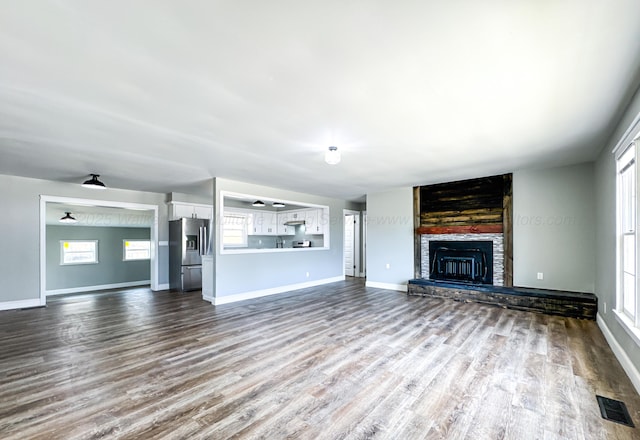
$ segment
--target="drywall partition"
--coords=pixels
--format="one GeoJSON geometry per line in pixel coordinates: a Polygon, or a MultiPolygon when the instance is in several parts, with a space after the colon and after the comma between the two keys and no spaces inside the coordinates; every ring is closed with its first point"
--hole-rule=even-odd
{"type": "MultiPolygon", "coordinates": [[[[4,175],[0,175],[0,203],[3,207],[4,216],[0,216],[0,238],[3,250],[0,255],[0,309],[41,306],[40,287],[40,198],[42,194],[59,197],[67,197],[83,199],[96,199],[117,202],[123,202],[157,206],[159,214],[158,225],[159,240],[168,240],[167,216],[164,194],[114,189],[110,188],[99,192],[85,188],[78,184],[65,183],[4,175]]],[[[159,274],[166,273],[166,268],[159,268],[159,274]]]]}
{"type": "Polygon", "coordinates": [[[367,240],[366,253],[367,275],[367,286],[384,288],[405,291],[408,280],[413,278],[414,272],[414,255],[413,188],[401,188],[395,190],[367,195],[367,240]]]}
{"type": "MultiPolygon", "coordinates": [[[[329,206],[330,213],[329,226],[330,238],[329,249],[295,250],[280,252],[234,254],[220,253],[220,246],[216,245],[215,270],[215,304],[220,304],[277,293],[288,290],[335,281],[343,279],[343,209],[353,209],[359,205],[346,201],[225,179],[217,178],[214,183],[216,195],[216,208],[220,210],[221,193],[230,192],[251,195],[262,198],[329,206]]],[[[216,243],[220,244],[220,213],[216,217],[216,243]]]]}
{"type": "Polygon", "coordinates": [[[595,163],[596,223],[596,245],[597,255],[595,265],[595,292],[598,297],[598,322],[610,345],[627,373],[633,381],[636,388],[640,393],[640,345],[618,320],[613,311],[616,304],[616,167],[613,150],[640,112],[640,90],[638,90],[619,123],[612,136],[602,150],[595,163]]]}
{"type": "Polygon", "coordinates": [[[593,163],[575,165],[541,170],[518,171],[513,173],[513,209],[514,285],[519,286],[594,293],[595,279],[594,271],[595,263],[595,208],[593,163]]]}
{"type": "Polygon", "coordinates": [[[46,229],[46,259],[47,263],[46,278],[46,290],[48,295],[54,293],[64,293],[78,288],[100,286],[105,289],[125,284],[130,285],[150,283],[150,271],[149,260],[123,261],[123,241],[133,239],[150,239],[150,230],[146,228],[102,227],[68,226],[48,225],[46,229]],[[61,265],[60,247],[62,242],[72,240],[98,240],[98,264],[61,265]]]}

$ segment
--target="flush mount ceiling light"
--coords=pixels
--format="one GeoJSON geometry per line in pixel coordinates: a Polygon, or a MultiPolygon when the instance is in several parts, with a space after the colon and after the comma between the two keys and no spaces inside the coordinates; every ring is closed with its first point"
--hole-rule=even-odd
{"type": "Polygon", "coordinates": [[[99,175],[97,174],[91,174],[90,173],[91,179],[85,181],[82,185],[82,186],[86,188],[99,189],[105,189],[106,187],[104,183],[103,183],[98,179],[99,175]]]}
{"type": "Polygon", "coordinates": [[[257,207],[264,207],[265,205],[265,203],[260,200],[256,200],[256,201],[252,203],[252,206],[257,207]]]}
{"type": "Polygon", "coordinates": [[[65,215],[61,218],[59,220],[60,223],[72,224],[77,222],[77,219],[72,216],[70,212],[65,212],[65,215]]]}
{"type": "Polygon", "coordinates": [[[272,206],[277,208],[281,208],[287,206],[284,203],[280,202],[274,202],[272,205],[272,206]]]}
{"type": "Polygon", "coordinates": [[[332,146],[330,146],[325,154],[325,161],[327,164],[334,165],[339,163],[341,159],[341,157],[340,153],[337,148],[338,147],[332,146]]]}

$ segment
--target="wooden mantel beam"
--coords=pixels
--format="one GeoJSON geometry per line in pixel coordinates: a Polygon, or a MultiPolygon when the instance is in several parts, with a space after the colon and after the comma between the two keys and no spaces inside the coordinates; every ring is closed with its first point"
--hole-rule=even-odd
{"type": "Polygon", "coordinates": [[[415,230],[419,234],[428,234],[432,235],[439,234],[470,234],[493,233],[503,233],[503,224],[476,224],[478,225],[454,226],[444,226],[424,227],[420,227],[415,230]]]}

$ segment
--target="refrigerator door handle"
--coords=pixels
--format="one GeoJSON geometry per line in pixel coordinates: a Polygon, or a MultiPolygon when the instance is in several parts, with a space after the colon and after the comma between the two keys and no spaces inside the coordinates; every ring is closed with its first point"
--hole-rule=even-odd
{"type": "Polygon", "coordinates": [[[200,225],[199,230],[199,237],[200,243],[199,248],[199,252],[201,256],[205,255],[204,248],[206,241],[206,229],[200,225]]]}

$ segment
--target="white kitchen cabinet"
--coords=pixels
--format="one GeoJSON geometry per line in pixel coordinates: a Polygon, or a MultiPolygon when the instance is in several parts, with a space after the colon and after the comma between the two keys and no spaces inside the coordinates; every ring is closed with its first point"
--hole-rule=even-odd
{"type": "Polygon", "coordinates": [[[248,233],[250,235],[277,235],[277,217],[275,212],[267,211],[253,211],[250,215],[248,233]]]}
{"type": "Polygon", "coordinates": [[[192,204],[177,202],[169,202],[169,219],[174,220],[182,218],[190,218],[211,219],[213,210],[211,205],[196,204],[192,204]]]}
{"type": "Polygon", "coordinates": [[[262,231],[263,235],[277,235],[277,212],[265,211],[263,214],[263,218],[262,231]]]}
{"type": "Polygon", "coordinates": [[[194,210],[193,211],[195,218],[206,219],[211,219],[212,217],[212,206],[206,205],[193,205],[194,210]]]}
{"type": "Polygon", "coordinates": [[[291,219],[288,212],[278,212],[277,215],[277,235],[295,235],[295,226],[283,224],[291,219]]]}
{"type": "Polygon", "coordinates": [[[306,225],[306,234],[314,234],[318,235],[320,234],[324,234],[324,230],[325,224],[327,220],[324,215],[324,209],[320,208],[313,208],[306,211],[305,223],[306,225]]]}

